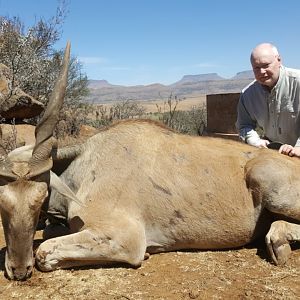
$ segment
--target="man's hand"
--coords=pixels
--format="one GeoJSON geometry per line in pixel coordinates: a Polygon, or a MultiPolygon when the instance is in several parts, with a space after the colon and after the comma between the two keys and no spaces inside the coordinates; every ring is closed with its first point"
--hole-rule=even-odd
{"type": "Polygon", "coordinates": [[[267,148],[267,145],[271,143],[267,140],[263,139],[259,139],[259,140],[256,145],[256,147],[263,148],[267,148]]]}
{"type": "Polygon", "coordinates": [[[281,146],[279,150],[279,153],[293,157],[291,156],[299,157],[300,159],[300,146],[296,146],[294,147],[290,145],[286,144],[285,144],[281,146]]]}

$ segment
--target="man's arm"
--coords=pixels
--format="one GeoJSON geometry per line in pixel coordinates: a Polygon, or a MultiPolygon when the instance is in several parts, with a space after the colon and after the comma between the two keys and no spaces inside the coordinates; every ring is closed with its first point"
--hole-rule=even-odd
{"type": "Polygon", "coordinates": [[[239,134],[240,139],[249,144],[250,145],[261,148],[266,148],[269,143],[269,141],[264,139],[261,139],[255,129],[256,127],[256,122],[252,119],[245,106],[244,103],[243,92],[240,97],[237,109],[237,113],[238,115],[236,124],[239,134]]]}

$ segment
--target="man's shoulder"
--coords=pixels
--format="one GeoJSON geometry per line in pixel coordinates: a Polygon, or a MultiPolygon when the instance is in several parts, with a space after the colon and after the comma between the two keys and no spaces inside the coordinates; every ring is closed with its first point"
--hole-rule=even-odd
{"type": "Polygon", "coordinates": [[[249,83],[246,87],[243,88],[241,92],[242,94],[246,94],[255,90],[261,89],[261,85],[256,81],[258,80],[253,80],[253,81],[249,83]]]}
{"type": "Polygon", "coordinates": [[[285,67],[284,67],[286,75],[286,76],[291,77],[299,78],[300,80],[300,70],[298,69],[291,68],[285,67]]]}
{"type": "Polygon", "coordinates": [[[253,80],[252,82],[247,85],[244,89],[242,89],[240,96],[240,102],[242,102],[246,105],[252,105],[253,101],[255,102],[259,99],[261,99],[265,97],[265,91],[264,91],[262,86],[257,80],[253,80]]]}

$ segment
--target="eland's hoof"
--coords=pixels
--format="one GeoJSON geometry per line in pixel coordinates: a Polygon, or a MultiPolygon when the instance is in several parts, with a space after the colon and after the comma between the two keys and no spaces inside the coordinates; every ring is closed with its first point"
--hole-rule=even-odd
{"type": "Polygon", "coordinates": [[[286,243],[274,248],[275,256],[276,254],[277,261],[276,265],[284,265],[287,261],[289,258],[291,254],[291,248],[289,243],[286,243]]]}

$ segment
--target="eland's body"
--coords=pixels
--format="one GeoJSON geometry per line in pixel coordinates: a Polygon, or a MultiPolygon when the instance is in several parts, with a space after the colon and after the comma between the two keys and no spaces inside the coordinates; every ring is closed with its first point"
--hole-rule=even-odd
{"type": "MultiPolygon", "coordinates": [[[[296,175],[300,172],[300,161],[279,154],[271,150],[261,150],[233,141],[211,138],[183,136],[153,122],[134,120],[122,122],[107,129],[90,138],[81,148],[77,156],[61,176],[64,183],[70,187],[83,205],[68,201],[55,192],[51,195],[49,211],[65,216],[70,227],[70,234],[50,239],[42,244],[37,252],[36,258],[38,266],[44,271],[75,266],[113,262],[124,262],[136,266],[140,265],[146,254],[181,249],[222,249],[242,246],[267,233],[272,221],[272,212],[280,213],[300,220],[296,205],[300,194],[300,181],[296,175]]],[[[282,262],[288,251],[286,239],[277,243],[273,258],[276,263],[282,262]]]]}

